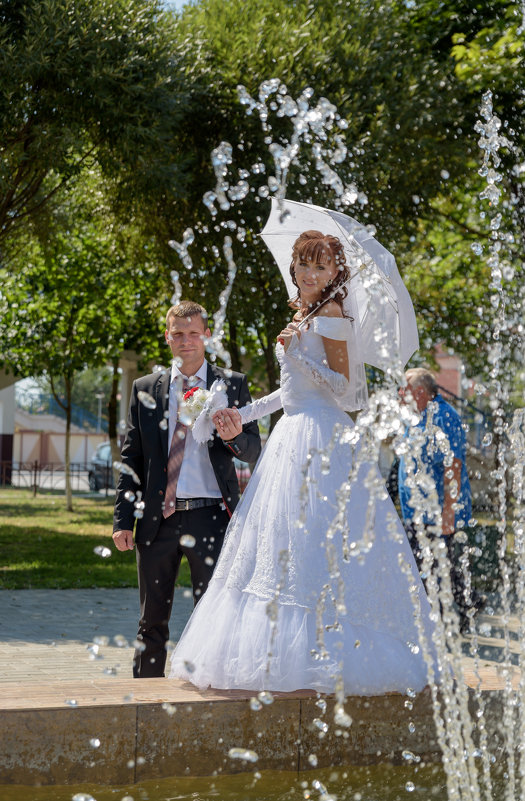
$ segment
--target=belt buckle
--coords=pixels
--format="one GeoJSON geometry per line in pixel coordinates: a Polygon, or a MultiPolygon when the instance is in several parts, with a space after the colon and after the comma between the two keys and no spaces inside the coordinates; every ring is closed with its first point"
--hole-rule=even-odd
{"type": "Polygon", "coordinates": [[[185,506],[184,508],[187,512],[190,508],[190,499],[185,499],[185,506]]]}

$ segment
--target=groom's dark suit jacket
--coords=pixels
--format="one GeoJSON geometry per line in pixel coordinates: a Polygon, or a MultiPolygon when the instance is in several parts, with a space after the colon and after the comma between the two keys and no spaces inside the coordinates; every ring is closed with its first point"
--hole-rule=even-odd
{"type": "MultiPolygon", "coordinates": [[[[133,385],[128,416],[126,436],[122,450],[121,460],[124,465],[131,467],[140,480],[139,486],[130,475],[121,471],[117,487],[114,517],[114,530],[132,530],[136,521],[135,541],[139,543],[151,542],[155,538],[162,520],[162,511],[167,482],[168,442],[168,427],[162,421],[168,422],[165,413],[168,409],[171,368],[164,372],[160,371],[136,380],[133,385]],[[124,497],[127,490],[136,495],[138,489],[141,493],[145,506],[142,518],[136,518],[134,504],[124,497]],[[152,410],[138,400],[138,391],[145,391],[156,400],[156,408],[152,410]]],[[[239,500],[240,492],[233,459],[236,455],[240,460],[252,463],[256,461],[260,452],[261,444],[257,423],[253,422],[244,426],[242,432],[230,444],[225,444],[216,433],[208,445],[210,461],[226,506],[231,515],[239,500]]],[[[234,372],[227,379],[224,369],[208,364],[207,373],[207,384],[208,390],[216,379],[222,379],[227,387],[228,405],[241,407],[251,402],[246,377],[242,374],[234,372]]]]}

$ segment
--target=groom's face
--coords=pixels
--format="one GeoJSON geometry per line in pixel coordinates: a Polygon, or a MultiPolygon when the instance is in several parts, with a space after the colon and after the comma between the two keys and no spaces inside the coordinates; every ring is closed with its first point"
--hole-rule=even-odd
{"type": "Polygon", "coordinates": [[[181,372],[186,375],[192,374],[194,370],[198,369],[204,360],[205,352],[204,339],[211,336],[210,328],[205,328],[204,322],[200,314],[186,318],[170,317],[169,326],[165,333],[166,340],[174,357],[182,360],[181,372]],[[184,368],[190,369],[191,373],[187,372],[184,368]]]}

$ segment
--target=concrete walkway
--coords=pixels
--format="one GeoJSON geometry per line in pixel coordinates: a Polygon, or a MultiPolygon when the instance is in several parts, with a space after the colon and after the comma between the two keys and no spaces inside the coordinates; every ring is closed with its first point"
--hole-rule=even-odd
{"type": "MultiPolygon", "coordinates": [[[[139,597],[137,588],[120,589],[56,590],[0,590],[0,607],[2,611],[2,623],[0,627],[0,683],[23,682],[91,680],[107,676],[131,677],[134,640],[137,632],[139,615],[139,597]]],[[[193,603],[190,590],[176,588],[170,630],[172,641],[178,639],[192,611],[193,603]]]]}
{"type": "MultiPolygon", "coordinates": [[[[139,597],[137,588],[119,589],[31,590],[0,590],[0,607],[2,611],[2,622],[0,626],[0,684],[12,682],[67,681],[99,679],[103,676],[131,677],[132,661],[139,616],[139,597]]],[[[487,604],[486,612],[477,619],[479,656],[483,667],[503,662],[504,626],[497,605],[497,598],[487,604]]],[[[192,611],[193,605],[190,589],[176,588],[170,627],[171,642],[177,641],[192,611]]],[[[511,662],[517,665],[519,648],[517,617],[511,616],[509,623],[511,662]]],[[[471,637],[464,637],[462,646],[466,667],[473,670],[473,661],[470,656],[471,637]]]]}

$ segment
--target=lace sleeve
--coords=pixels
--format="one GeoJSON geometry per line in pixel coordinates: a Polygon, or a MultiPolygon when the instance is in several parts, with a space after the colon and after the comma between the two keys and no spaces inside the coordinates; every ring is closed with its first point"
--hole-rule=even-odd
{"type": "Polygon", "coordinates": [[[349,386],[349,382],[344,375],[328,367],[327,364],[321,364],[307,356],[300,350],[298,337],[294,335],[286,352],[286,357],[294,362],[296,366],[311,377],[316,384],[323,385],[331,390],[337,398],[345,398],[348,392],[349,386]]]}
{"type": "Polygon", "coordinates": [[[243,425],[279,410],[282,409],[281,388],[272,393],[257,400],[253,401],[245,406],[238,409],[243,425]]]}

